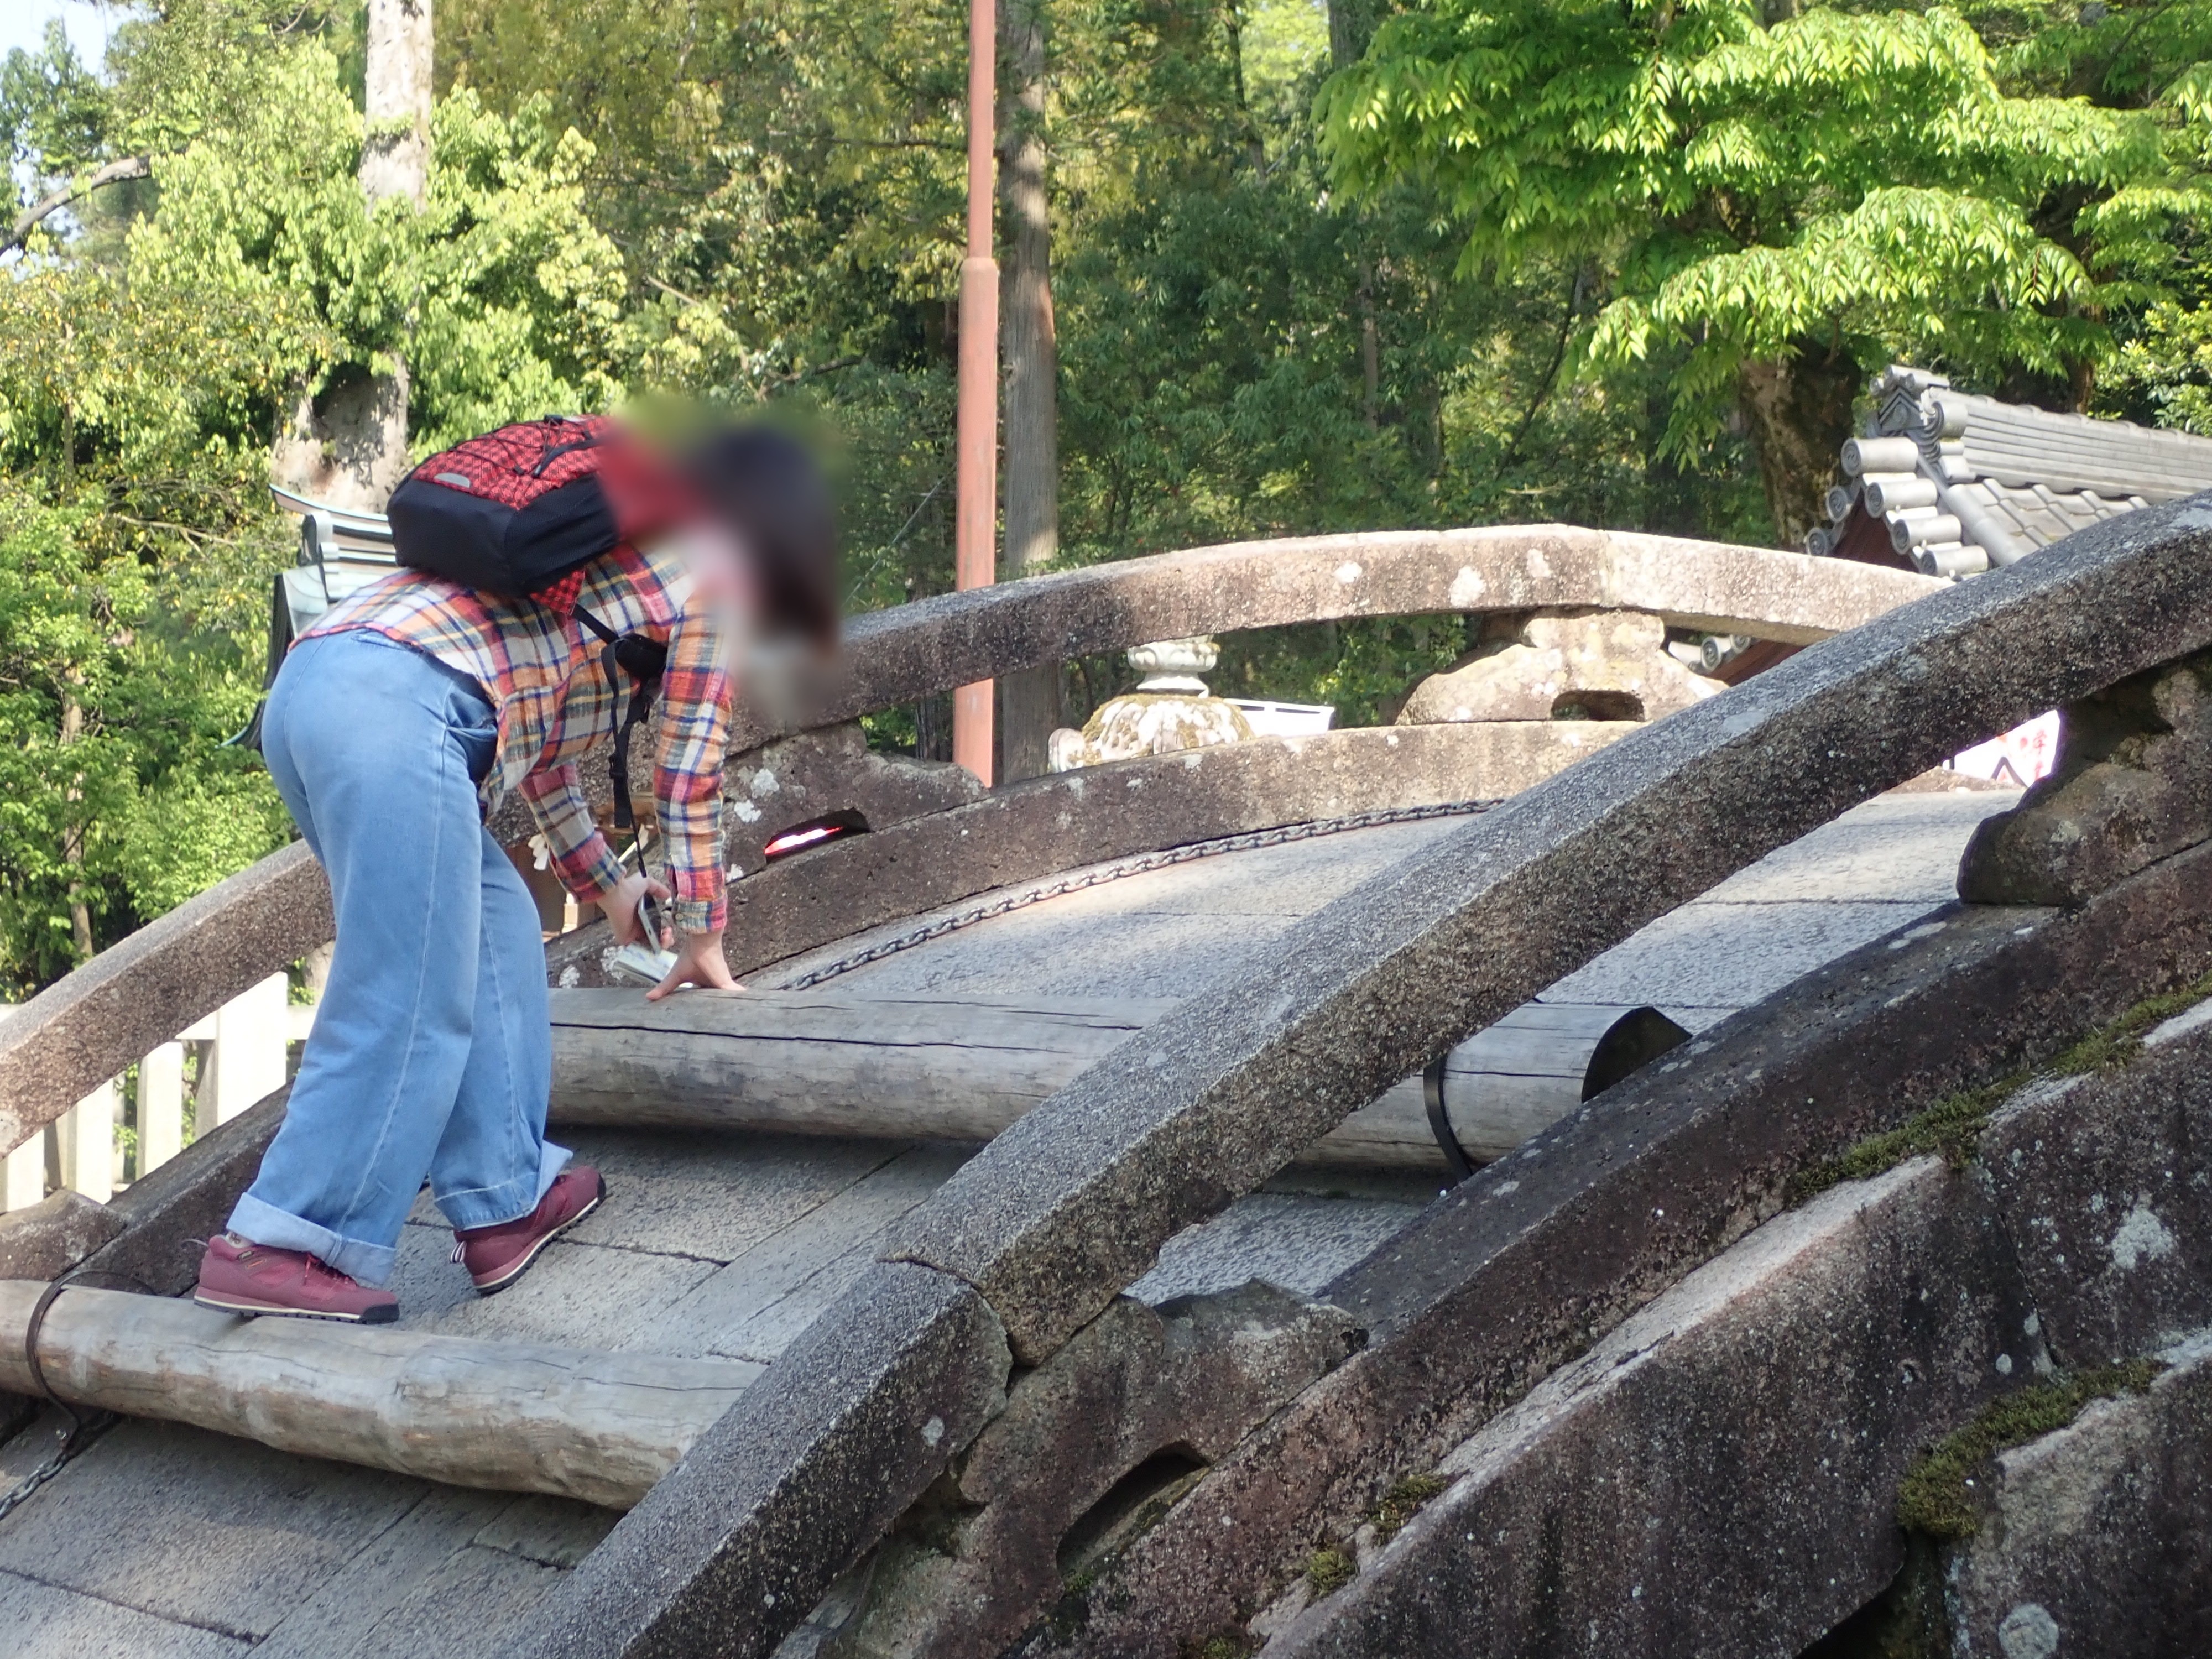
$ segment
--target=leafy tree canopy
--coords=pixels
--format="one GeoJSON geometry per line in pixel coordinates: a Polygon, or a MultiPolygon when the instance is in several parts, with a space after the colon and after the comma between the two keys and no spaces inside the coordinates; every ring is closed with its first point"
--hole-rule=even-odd
{"type": "MultiPolygon", "coordinates": [[[[2172,227],[2203,209],[2191,120],[2197,75],[2157,74],[2138,45],[2093,76],[2099,91],[2131,94],[2132,108],[2097,103],[2075,87],[2093,54],[2036,33],[2006,66],[1960,13],[1811,9],[1772,22],[1749,0],[1442,0],[1386,23],[1367,59],[1333,80],[1323,100],[1335,177],[1364,196],[1407,179],[1435,191],[1464,234],[1462,271],[1469,276],[1546,255],[1601,265],[1611,295],[1581,338],[1587,365],[1601,372],[1669,349],[1682,353],[1668,437],[1678,453],[1693,453],[1739,414],[1751,422],[1778,530],[1793,536],[1815,520],[1824,470],[1869,368],[1902,355],[1987,377],[2017,367],[2063,379],[2081,377],[2113,352],[2112,313],[2142,303],[2172,270],[2172,227]]],[[[2176,43],[2194,52],[2202,24],[2176,43]]]]}
{"type": "Polygon", "coordinates": [[[356,179],[363,127],[326,21],[224,0],[178,0],[162,15],[121,29],[111,78],[90,76],[56,31],[40,56],[15,52],[0,70],[0,125],[28,198],[120,154],[149,155],[152,179],[87,199],[75,222],[49,221],[0,285],[0,707],[11,739],[0,765],[0,985],[26,988],[281,842],[289,825],[254,757],[222,744],[243,725],[259,689],[270,572],[289,561],[289,522],[273,511],[265,489],[274,429],[297,398],[404,345],[414,358],[416,434],[427,446],[544,409],[603,405],[618,392],[625,330],[620,258],[584,211],[580,183],[591,146],[546,118],[544,100],[502,118],[464,88],[439,104],[429,201],[368,208],[356,179]]]}

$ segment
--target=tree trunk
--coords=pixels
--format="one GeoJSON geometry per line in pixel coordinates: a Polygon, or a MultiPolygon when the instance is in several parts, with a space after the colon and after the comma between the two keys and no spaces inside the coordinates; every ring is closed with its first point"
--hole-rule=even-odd
{"type": "Polygon", "coordinates": [[[1363,57],[1379,20],[1380,0],[1328,0],[1328,16],[1329,29],[1331,68],[1339,70],[1363,57]]]}
{"type": "Polygon", "coordinates": [[[1738,399],[1759,465],[1779,546],[1799,548],[1808,531],[1828,520],[1824,497],[1838,469],[1841,445],[1852,435],[1852,407],[1863,380],[1862,369],[1848,356],[1824,346],[1801,342],[1796,354],[1778,362],[1750,362],[1740,371],[1738,399]]]}
{"type": "Polygon", "coordinates": [[[426,198],[432,99],[433,34],[431,0],[369,0],[364,102],[368,133],[359,170],[360,181],[371,206],[389,197],[404,196],[419,205],[426,198]]]}
{"type": "Polygon", "coordinates": [[[1371,263],[1361,261],[1357,300],[1359,319],[1360,360],[1363,396],[1363,420],[1370,431],[1380,429],[1381,372],[1378,326],[1374,292],[1374,275],[1371,263]]]}
{"type": "Polygon", "coordinates": [[[409,378],[404,361],[394,353],[392,375],[341,371],[319,395],[300,392],[290,419],[275,444],[271,471],[278,483],[331,506],[380,513],[408,470],[409,378]]]}
{"type": "MultiPolygon", "coordinates": [[[[271,465],[278,483],[336,506],[380,511],[408,468],[409,376],[403,356],[393,351],[392,373],[342,372],[318,396],[301,391],[289,423],[275,443],[271,465]]],[[[427,198],[432,103],[432,0],[369,0],[366,48],[364,116],[367,131],[357,176],[371,210],[388,198],[402,198],[419,206],[427,198]]]]}
{"type": "MultiPolygon", "coordinates": [[[[1363,420],[1370,431],[1379,430],[1381,410],[1381,373],[1379,333],[1374,286],[1373,263],[1363,254],[1358,261],[1356,297],[1363,420]]],[[[1328,8],[1331,68],[1340,70],[1363,57],[1379,19],[1380,0],[1329,0],[1328,8]]]]}
{"type": "MultiPolygon", "coordinates": [[[[1050,278],[1050,224],[1042,127],[1046,95],[1046,41],[1042,0],[1012,0],[1003,8],[1009,108],[1003,129],[1000,175],[1007,242],[1000,310],[1005,381],[1004,572],[1012,578],[1030,574],[1056,556],[1058,532],[1057,359],[1050,278]]],[[[1061,722],[1060,665],[1049,663],[1000,679],[999,779],[1006,782],[1045,773],[1049,733],[1061,722]]]]}

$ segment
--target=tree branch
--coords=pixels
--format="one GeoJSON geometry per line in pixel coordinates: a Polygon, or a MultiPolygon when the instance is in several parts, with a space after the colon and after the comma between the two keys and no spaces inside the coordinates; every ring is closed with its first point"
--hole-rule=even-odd
{"type": "Polygon", "coordinates": [[[16,221],[8,239],[0,244],[0,256],[23,247],[30,234],[51,215],[79,201],[98,189],[114,183],[145,178],[150,175],[150,157],[135,155],[106,163],[91,174],[82,185],[72,184],[52,192],[25,211],[16,221]]]}
{"type": "Polygon", "coordinates": [[[1551,360],[1540,380],[1513,436],[1498,465],[1500,471],[1516,462],[1537,416],[1551,393],[1565,361],[1566,351],[1583,297],[1586,267],[1577,265],[1572,282],[1551,360]]]}

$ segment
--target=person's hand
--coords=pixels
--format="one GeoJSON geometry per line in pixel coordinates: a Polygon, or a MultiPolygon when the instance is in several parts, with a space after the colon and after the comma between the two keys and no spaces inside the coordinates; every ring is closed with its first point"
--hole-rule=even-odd
{"type": "Polygon", "coordinates": [[[599,900],[617,946],[644,941],[650,949],[659,950],[672,943],[672,939],[645,939],[645,929],[641,921],[641,901],[648,894],[664,904],[671,899],[671,890],[665,884],[640,874],[628,874],[599,900]]]}
{"type": "Polygon", "coordinates": [[[659,1000],[687,986],[726,990],[743,990],[726,966],[720,933],[684,934],[677,949],[675,963],[659,984],[647,994],[648,1000],[659,1000]]]}

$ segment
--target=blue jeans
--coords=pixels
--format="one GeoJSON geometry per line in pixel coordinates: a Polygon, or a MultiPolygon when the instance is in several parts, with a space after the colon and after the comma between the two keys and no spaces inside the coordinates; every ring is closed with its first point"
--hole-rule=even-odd
{"type": "Polygon", "coordinates": [[[495,713],[474,681],[414,648],[366,630],[308,638],[292,649],[270,695],[263,725],[264,755],[280,793],[331,881],[337,925],[336,958],[283,1124],[228,1224],[236,1235],[270,1247],[304,1250],[371,1287],[388,1283],[403,1224],[427,1175],[438,1206],[457,1229],[489,1225],[529,1213],[571,1156],[544,1138],[550,1080],[550,1030],[544,962],[537,907],[518,872],[483,824],[477,785],[494,763],[495,713]]]}

